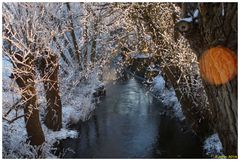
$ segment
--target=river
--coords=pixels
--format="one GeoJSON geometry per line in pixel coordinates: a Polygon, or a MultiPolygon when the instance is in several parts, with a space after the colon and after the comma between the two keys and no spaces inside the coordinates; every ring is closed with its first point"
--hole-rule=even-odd
{"type": "Polygon", "coordinates": [[[62,141],[58,147],[63,151],[62,158],[202,158],[203,156],[202,146],[200,141],[191,131],[189,127],[185,122],[181,122],[174,117],[167,115],[168,111],[164,107],[161,102],[148,93],[145,87],[135,79],[122,80],[115,83],[111,83],[106,86],[106,95],[97,106],[97,107],[89,121],[81,122],[75,127],[79,132],[79,137],[74,139],[67,139],[62,141]]]}

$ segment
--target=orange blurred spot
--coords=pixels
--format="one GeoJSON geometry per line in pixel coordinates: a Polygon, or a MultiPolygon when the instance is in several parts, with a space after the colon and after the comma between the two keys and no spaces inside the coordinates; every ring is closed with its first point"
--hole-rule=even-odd
{"type": "Polygon", "coordinates": [[[237,57],[235,53],[231,50],[227,48],[221,47],[213,47],[215,48],[211,48],[204,52],[200,59],[199,64],[201,75],[203,79],[212,84],[219,85],[227,83],[229,81],[234,78],[237,74],[237,57]]]}

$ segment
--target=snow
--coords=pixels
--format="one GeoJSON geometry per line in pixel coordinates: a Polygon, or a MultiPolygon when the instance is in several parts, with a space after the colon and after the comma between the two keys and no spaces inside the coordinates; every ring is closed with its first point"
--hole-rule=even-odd
{"type": "Polygon", "coordinates": [[[220,141],[218,133],[216,133],[212,135],[207,138],[204,142],[203,148],[204,150],[206,155],[209,156],[213,157],[217,155],[219,156],[223,156],[224,155],[222,151],[223,151],[223,149],[221,141],[220,141]]]}
{"type": "Polygon", "coordinates": [[[178,22],[185,21],[190,23],[194,21],[192,20],[195,19],[199,16],[199,11],[200,10],[196,9],[193,14],[194,15],[189,17],[183,18],[177,21],[178,22]]]}
{"type": "Polygon", "coordinates": [[[180,120],[184,120],[185,118],[182,111],[181,106],[176,96],[176,94],[173,88],[172,87],[169,89],[166,88],[166,83],[162,76],[160,74],[153,79],[151,91],[158,97],[161,99],[163,104],[167,107],[173,109],[174,112],[176,117],[180,120]]]}
{"type": "MultiPolygon", "coordinates": [[[[26,142],[27,138],[27,134],[25,126],[24,118],[23,117],[19,119],[10,124],[7,121],[3,120],[2,125],[3,126],[2,143],[3,148],[2,152],[3,158],[35,158],[37,157],[37,153],[34,147],[28,143],[26,142]]],[[[46,141],[45,142],[42,148],[43,152],[42,157],[47,158],[52,158],[57,157],[50,153],[50,152],[53,147],[53,144],[59,140],[67,138],[73,138],[78,136],[78,133],[75,131],[66,129],[66,125],[59,131],[54,132],[50,130],[42,123],[42,127],[44,132],[46,141]]],[[[5,82],[5,90],[3,93],[3,114],[5,114],[7,110],[11,107],[20,99],[20,95],[12,89],[10,85],[11,83],[10,77],[9,79],[7,75],[6,74],[3,78],[3,82],[5,82]]],[[[10,120],[15,117],[15,112],[10,112],[7,118],[10,120]]],[[[64,109],[63,107],[63,120],[66,120],[65,115],[66,117],[69,111],[64,109]]],[[[19,109],[18,112],[18,116],[22,115],[23,114],[23,110],[19,109]]]]}
{"type": "MultiPolygon", "coordinates": [[[[172,108],[174,111],[176,117],[181,120],[184,120],[185,118],[182,111],[181,106],[177,98],[174,90],[173,87],[169,87],[171,88],[169,89],[166,88],[166,83],[162,76],[160,75],[159,75],[154,78],[152,83],[152,87],[151,91],[162,100],[162,103],[168,107],[172,108]]],[[[223,149],[222,144],[219,138],[218,133],[216,133],[210,136],[204,141],[203,146],[204,151],[207,156],[213,157],[217,155],[219,156],[223,156],[223,149]]]]}
{"type": "Polygon", "coordinates": [[[28,144],[23,142],[27,139],[27,134],[24,125],[24,119],[22,118],[11,124],[9,124],[5,121],[2,122],[3,130],[2,141],[3,139],[2,145],[3,143],[3,150],[2,155],[3,153],[3,158],[20,158],[24,156],[25,156],[32,159],[35,154],[32,152],[31,151],[32,147],[28,144]]]}
{"type": "Polygon", "coordinates": [[[63,107],[66,108],[67,114],[68,120],[63,121],[65,124],[69,124],[71,122],[78,122],[80,119],[84,121],[89,119],[91,113],[95,108],[95,103],[93,102],[94,98],[93,99],[93,94],[97,88],[104,85],[100,80],[99,82],[98,74],[102,72],[97,68],[91,70],[80,73],[78,71],[72,70],[72,72],[67,77],[63,77],[61,81],[60,86],[62,92],[62,96],[61,96],[63,104],[63,107]]]}
{"type": "Polygon", "coordinates": [[[177,21],[178,22],[184,21],[189,22],[193,22],[193,18],[191,17],[186,17],[188,18],[184,18],[177,21]]]}
{"type": "Polygon", "coordinates": [[[193,14],[193,18],[197,18],[199,15],[199,11],[200,10],[196,9],[193,14]]]}
{"type": "MultiPolygon", "coordinates": [[[[50,152],[54,149],[53,145],[60,140],[67,138],[74,138],[79,136],[77,131],[67,129],[68,125],[78,123],[80,119],[84,121],[89,119],[91,113],[95,108],[92,95],[97,87],[104,85],[98,78],[99,68],[94,69],[85,71],[80,73],[79,71],[69,69],[70,73],[65,76],[61,75],[60,86],[60,91],[62,100],[62,104],[63,128],[59,131],[55,131],[49,130],[42,121],[42,127],[45,137],[45,141],[42,147],[42,158],[58,158],[50,152]],[[85,80],[79,80],[84,77],[85,75],[85,80]]],[[[37,158],[37,151],[33,146],[26,142],[27,138],[27,134],[23,117],[10,124],[5,120],[3,120],[3,132],[2,136],[3,140],[3,148],[2,152],[3,158],[37,158]]],[[[17,86],[14,81],[9,78],[11,71],[12,66],[5,60],[3,64],[3,105],[3,115],[22,97],[17,91],[17,86]]],[[[43,121],[44,112],[45,114],[44,108],[46,108],[46,102],[44,94],[44,89],[42,83],[37,83],[36,86],[38,93],[38,102],[40,110],[40,117],[43,121]]],[[[15,111],[8,113],[10,114],[6,117],[10,120],[15,117],[15,111]]],[[[19,108],[18,112],[18,116],[23,115],[23,110],[19,108]]]]}
{"type": "MultiPolygon", "coordinates": [[[[28,143],[26,143],[27,137],[27,133],[25,127],[24,119],[22,118],[17,120],[11,124],[9,124],[5,121],[3,121],[3,148],[2,155],[3,153],[3,158],[35,158],[37,157],[37,153],[34,147],[28,143]]],[[[49,130],[46,126],[42,124],[42,126],[45,136],[45,143],[43,144],[42,151],[43,149],[42,157],[47,158],[57,158],[50,152],[53,148],[53,144],[58,141],[62,139],[71,138],[75,138],[79,135],[76,131],[70,130],[63,128],[59,131],[55,131],[49,130]]]]}
{"type": "Polygon", "coordinates": [[[78,132],[73,130],[68,130],[70,129],[63,128],[59,131],[54,131],[50,130],[44,125],[43,124],[43,129],[45,136],[45,143],[43,145],[43,152],[42,157],[45,158],[56,158],[58,157],[51,153],[51,150],[56,150],[53,147],[54,143],[55,143],[63,139],[70,138],[74,138],[78,137],[78,132]]]}
{"type": "Polygon", "coordinates": [[[163,93],[163,92],[165,88],[165,81],[162,76],[159,75],[157,76],[153,79],[153,83],[154,89],[153,87],[153,92],[156,92],[163,93]]]}
{"type": "MultiPolygon", "coordinates": [[[[2,77],[4,77],[8,79],[9,79],[9,76],[11,76],[11,72],[13,67],[11,62],[6,59],[6,57],[3,57],[2,60],[2,67],[3,65],[2,72],[2,77]]],[[[3,87],[5,87],[5,84],[3,84],[3,87]]]]}

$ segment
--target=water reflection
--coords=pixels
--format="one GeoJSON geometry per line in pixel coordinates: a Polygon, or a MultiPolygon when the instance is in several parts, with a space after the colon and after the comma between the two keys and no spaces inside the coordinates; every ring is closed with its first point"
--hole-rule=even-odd
{"type": "Polygon", "coordinates": [[[184,123],[181,123],[171,117],[164,115],[160,115],[166,110],[162,104],[150,95],[146,94],[146,90],[134,79],[129,80],[107,85],[107,95],[98,106],[90,120],[80,123],[78,128],[80,134],[77,139],[68,139],[63,141],[60,148],[72,148],[75,152],[69,151],[65,153],[64,158],[161,158],[192,157],[197,158],[202,157],[202,152],[200,142],[191,132],[184,123]]]}

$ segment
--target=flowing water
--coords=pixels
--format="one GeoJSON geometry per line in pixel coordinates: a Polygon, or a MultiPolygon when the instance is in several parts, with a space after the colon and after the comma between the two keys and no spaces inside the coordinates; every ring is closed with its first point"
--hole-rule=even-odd
{"type": "Polygon", "coordinates": [[[124,81],[119,81],[114,84],[108,84],[106,88],[106,97],[104,97],[94,112],[90,120],[84,122],[80,122],[76,127],[79,131],[79,137],[75,139],[67,139],[62,141],[58,148],[64,151],[63,158],[203,158],[201,143],[195,135],[191,131],[189,127],[185,122],[181,122],[176,118],[169,116],[170,111],[166,110],[160,101],[151,96],[143,86],[142,84],[133,79],[129,79],[124,81]]]}

